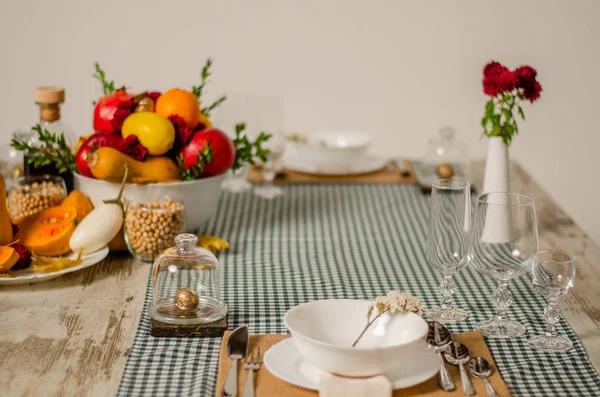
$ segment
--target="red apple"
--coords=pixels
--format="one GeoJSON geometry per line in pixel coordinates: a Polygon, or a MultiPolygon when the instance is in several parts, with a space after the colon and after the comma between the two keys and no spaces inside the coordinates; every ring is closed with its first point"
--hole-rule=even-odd
{"type": "Polygon", "coordinates": [[[132,101],[133,97],[127,93],[124,89],[119,89],[113,93],[102,98],[97,102],[94,110],[93,127],[96,132],[116,132],[111,122],[117,109],[118,109],[120,104],[126,101],[132,101]]]}
{"type": "Polygon", "coordinates": [[[198,156],[204,148],[210,141],[210,146],[213,150],[212,161],[204,167],[204,171],[199,176],[204,177],[218,175],[224,173],[231,168],[235,159],[235,148],[231,139],[223,132],[215,128],[207,128],[194,134],[188,144],[183,147],[179,153],[183,155],[184,165],[182,166],[186,169],[197,164],[198,156]]]}

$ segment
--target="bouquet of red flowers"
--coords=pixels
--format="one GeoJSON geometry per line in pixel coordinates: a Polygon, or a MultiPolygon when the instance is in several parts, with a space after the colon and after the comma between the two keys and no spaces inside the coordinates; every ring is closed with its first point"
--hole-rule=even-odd
{"type": "Polygon", "coordinates": [[[484,116],[481,121],[483,129],[483,135],[490,137],[501,137],[507,146],[511,143],[513,136],[518,133],[518,126],[512,111],[517,110],[522,119],[526,119],[520,101],[527,100],[532,103],[538,99],[542,90],[540,83],[536,79],[537,71],[529,65],[522,66],[512,71],[500,63],[492,61],[483,68],[483,90],[485,94],[491,97],[486,104],[484,116]]]}

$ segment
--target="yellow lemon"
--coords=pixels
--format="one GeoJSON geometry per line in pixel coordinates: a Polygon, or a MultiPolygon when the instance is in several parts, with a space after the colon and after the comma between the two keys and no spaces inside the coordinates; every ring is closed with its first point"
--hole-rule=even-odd
{"type": "Polygon", "coordinates": [[[153,156],[163,155],[172,148],[175,138],[175,130],[173,125],[168,119],[153,112],[137,112],[128,116],[123,123],[122,128],[122,136],[125,138],[130,135],[135,135],[143,146],[148,149],[149,154],[153,156]]]}

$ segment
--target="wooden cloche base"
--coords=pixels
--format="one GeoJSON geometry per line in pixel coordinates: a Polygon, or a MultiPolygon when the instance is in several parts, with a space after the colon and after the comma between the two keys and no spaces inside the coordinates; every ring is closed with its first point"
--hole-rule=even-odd
{"type": "Polygon", "coordinates": [[[157,337],[216,337],[223,336],[227,326],[226,316],[221,319],[211,323],[196,325],[184,325],[164,323],[150,318],[150,332],[152,336],[157,337]]]}

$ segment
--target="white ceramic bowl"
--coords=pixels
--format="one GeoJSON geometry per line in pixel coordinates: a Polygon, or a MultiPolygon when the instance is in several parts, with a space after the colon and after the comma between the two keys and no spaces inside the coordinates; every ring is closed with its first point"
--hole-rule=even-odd
{"type": "Polygon", "coordinates": [[[416,313],[397,313],[380,317],[367,331],[355,347],[350,347],[366,324],[366,316],[369,302],[360,300],[333,299],[309,302],[290,309],[284,316],[284,322],[292,335],[292,339],[301,355],[308,361],[324,371],[351,377],[373,376],[379,374],[392,374],[410,376],[430,363],[434,352],[428,348],[425,340],[428,329],[427,323],[416,313]]]}
{"type": "MultiPolygon", "coordinates": [[[[203,232],[211,218],[215,214],[222,189],[221,185],[227,174],[223,174],[201,179],[195,181],[145,184],[126,184],[124,191],[124,198],[136,202],[146,202],[154,200],[162,200],[167,197],[183,202],[186,219],[186,228],[188,232],[203,232]]],[[[116,198],[121,185],[79,175],[74,173],[74,187],[88,196],[91,200],[94,206],[99,205],[103,200],[116,198]]]]}
{"type": "Polygon", "coordinates": [[[369,135],[365,133],[353,131],[332,131],[322,133],[310,134],[306,144],[298,144],[296,150],[296,155],[303,159],[315,164],[320,167],[326,167],[347,166],[356,162],[358,158],[364,157],[367,153],[371,141],[369,135]]]}

